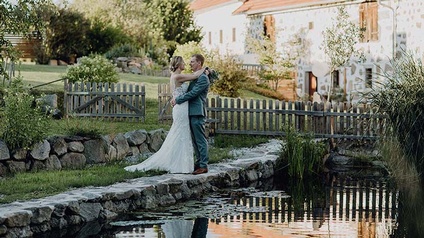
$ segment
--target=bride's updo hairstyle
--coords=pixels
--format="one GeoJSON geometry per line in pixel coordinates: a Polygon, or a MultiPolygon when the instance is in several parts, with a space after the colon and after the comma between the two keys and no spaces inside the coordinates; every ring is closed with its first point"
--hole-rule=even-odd
{"type": "Polygon", "coordinates": [[[175,72],[175,71],[183,61],[183,58],[180,56],[176,56],[172,57],[170,64],[170,68],[171,72],[175,72]]]}

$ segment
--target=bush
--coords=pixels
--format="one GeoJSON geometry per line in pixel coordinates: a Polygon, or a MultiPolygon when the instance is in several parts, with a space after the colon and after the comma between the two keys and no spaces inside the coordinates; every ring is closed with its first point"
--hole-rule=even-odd
{"type": "Polygon", "coordinates": [[[247,72],[243,70],[240,63],[235,56],[228,54],[224,56],[216,55],[210,55],[211,61],[211,67],[219,72],[219,80],[215,81],[210,90],[222,96],[231,97],[239,97],[239,91],[242,87],[242,83],[246,80],[247,72]]]}
{"type": "Polygon", "coordinates": [[[67,78],[69,82],[104,82],[115,83],[119,81],[119,77],[114,65],[109,61],[105,58],[99,55],[92,55],[88,57],[85,56],[81,58],[78,64],[69,66],[68,67],[65,77],[67,78]]]}
{"type": "Polygon", "coordinates": [[[33,144],[39,142],[45,138],[47,134],[48,121],[45,115],[37,105],[34,105],[34,97],[29,94],[23,87],[22,80],[19,78],[12,81],[10,88],[7,88],[4,99],[4,109],[2,117],[3,130],[2,133],[2,139],[11,149],[24,148],[28,148],[33,144]]]}

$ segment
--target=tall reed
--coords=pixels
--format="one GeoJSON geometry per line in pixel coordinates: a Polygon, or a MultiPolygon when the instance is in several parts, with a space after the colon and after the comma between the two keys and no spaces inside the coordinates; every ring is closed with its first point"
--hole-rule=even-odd
{"type": "MultiPolygon", "coordinates": [[[[385,79],[378,84],[368,96],[377,107],[380,112],[388,116],[386,137],[383,141],[388,142],[392,136],[401,146],[399,148],[403,153],[402,158],[406,159],[417,171],[423,181],[424,175],[424,71],[422,62],[418,59],[410,52],[403,52],[402,57],[395,59],[391,61],[392,70],[382,70],[380,76],[385,79]]],[[[398,169],[398,166],[392,166],[392,169],[398,169]]]]}
{"type": "Polygon", "coordinates": [[[286,129],[286,136],[284,139],[283,147],[279,157],[277,160],[277,169],[283,171],[287,171],[289,176],[297,178],[302,179],[307,176],[318,174],[322,171],[322,161],[325,151],[325,146],[322,142],[318,142],[314,140],[313,136],[309,134],[303,135],[295,131],[293,128],[290,127],[286,129]]]}

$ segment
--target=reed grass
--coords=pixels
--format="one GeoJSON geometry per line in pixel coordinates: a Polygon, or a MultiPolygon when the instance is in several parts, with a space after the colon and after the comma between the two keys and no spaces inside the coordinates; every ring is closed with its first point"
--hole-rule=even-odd
{"type": "MultiPolygon", "coordinates": [[[[391,61],[392,70],[382,70],[380,75],[385,79],[375,87],[373,91],[367,95],[377,107],[379,112],[388,116],[387,125],[388,130],[384,139],[383,143],[390,143],[388,146],[392,143],[391,136],[395,139],[397,144],[402,145],[394,147],[402,152],[398,159],[403,164],[413,166],[416,170],[422,181],[424,180],[424,69],[421,60],[416,57],[412,52],[403,52],[402,57],[395,59],[391,61]]],[[[391,163],[391,170],[398,175],[404,174],[402,170],[409,168],[401,168],[394,163],[391,163]]]]}
{"type": "Polygon", "coordinates": [[[283,147],[280,154],[279,158],[277,160],[277,164],[276,168],[280,173],[287,170],[288,175],[291,177],[297,178],[301,180],[306,177],[313,176],[320,173],[322,170],[322,160],[324,155],[326,151],[325,146],[322,142],[316,141],[314,140],[312,135],[304,134],[297,133],[293,128],[289,127],[286,130],[286,136],[284,139],[283,147]]]}

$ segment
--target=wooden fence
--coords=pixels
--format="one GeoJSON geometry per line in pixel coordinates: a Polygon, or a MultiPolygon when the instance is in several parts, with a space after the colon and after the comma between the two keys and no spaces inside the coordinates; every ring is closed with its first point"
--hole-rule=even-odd
{"type": "Polygon", "coordinates": [[[136,121],[140,120],[144,122],[145,118],[145,109],[146,105],[145,96],[145,86],[142,84],[129,84],[89,83],[69,83],[65,80],[64,106],[66,115],[71,115],[83,117],[103,117],[111,119],[129,120],[136,121]]]}
{"type": "MultiPolygon", "coordinates": [[[[372,106],[368,104],[330,103],[317,103],[296,101],[262,100],[251,100],[214,97],[208,99],[208,103],[207,107],[209,127],[212,133],[223,134],[239,134],[258,135],[285,136],[288,126],[293,128],[302,133],[310,133],[319,138],[369,139],[376,139],[383,132],[385,123],[385,117],[376,113],[372,106]]],[[[159,121],[163,123],[170,122],[172,119],[171,108],[168,102],[171,97],[171,93],[167,84],[159,85],[159,121]]]]}

